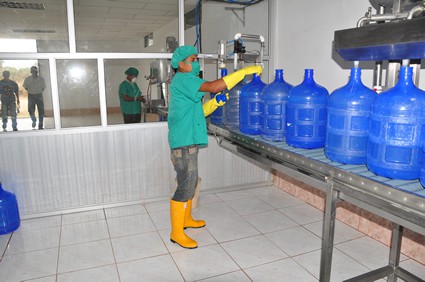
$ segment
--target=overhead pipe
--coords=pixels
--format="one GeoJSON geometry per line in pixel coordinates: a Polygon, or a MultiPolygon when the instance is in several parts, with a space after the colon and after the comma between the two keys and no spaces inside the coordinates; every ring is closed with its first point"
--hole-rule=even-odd
{"type": "Polygon", "coordinates": [[[425,10],[425,1],[422,2],[422,3],[414,7],[408,12],[407,19],[409,20],[413,18],[416,13],[420,14],[421,13],[425,10]]]}
{"type": "Polygon", "coordinates": [[[402,19],[408,19],[408,20],[412,19],[415,15],[419,14],[425,10],[425,1],[422,2],[422,3],[412,8],[409,12],[405,12],[386,14],[380,14],[372,15],[371,13],[371,9],[369,9],[365,16],[359,19],[357,23],[357,27],[360,27],[371,22],[388,21],[392,21],[402,19]]]}

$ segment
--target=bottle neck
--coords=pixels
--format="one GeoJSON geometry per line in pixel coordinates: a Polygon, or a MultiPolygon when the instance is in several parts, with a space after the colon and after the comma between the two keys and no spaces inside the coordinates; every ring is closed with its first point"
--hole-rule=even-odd
{"type": "Polygon", "coordinates": [[[353,82],[361,82],[361,69],[357,67],[355,67],[351,69],[350,77],[350,81],[353,82]]]}
{"type": "Polygon", "coordinates": [[[228,72],[227,69],[221,69],[221,77],[227,76],[228,72]]]}
{"type": "Polygon", "coordinates": [[[314,75],[313,69],[305,69],[304,82],[307,83],[314,83],[314,82],[313,73],[314,75]]]}
{"type": "Polygon", "coordinates": [[[412,75],[413,77],[413,68],[411,67],[406,67],[402,66],[400,69],[399,76],[399,80],[397,84],[398,86],[399,84],[406,85],[414,85],[412,75]]]}
{"type": "Polygon", "coordinates": [[[284,81],[283,76],[283,70],[281,69],[276,69],[275,74],[275,81],[279,82],[283,82],[284,81]]]}

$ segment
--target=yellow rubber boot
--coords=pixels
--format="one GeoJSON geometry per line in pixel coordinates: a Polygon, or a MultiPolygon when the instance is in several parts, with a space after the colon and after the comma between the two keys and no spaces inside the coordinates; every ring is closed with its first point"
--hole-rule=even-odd
{"type": "Polygon", "coordinates": [[[184,227],[185,215],[187,206],[187,202],[178,202],[170,199],[170,217],[172,229],[170,236],[170,241],[179,245],[184,248],[190,249],[197,248],[198,244],[184,233],[184,227]]]}
{"type": "Polygon", "coordinates": [[[207,223],[203,220],[194,220],[191,215],[192,204],[192,200],[188,200],[186,210],[185,217],[184,228],[200,228],[205,226],[206,224],[207,223]]]}

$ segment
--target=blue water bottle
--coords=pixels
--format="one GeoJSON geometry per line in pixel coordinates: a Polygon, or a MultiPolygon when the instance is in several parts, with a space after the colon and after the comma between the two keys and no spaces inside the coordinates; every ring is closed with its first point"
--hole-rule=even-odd
{"type": "Polygon", "coordinates": [[[366,160],[368,137],[369,132],[370,114],[372,104],[377,93],[366,87],[361,80],[361,69],[355,66],[351,71],[349,82],[344,86],[332,92],[329,98],[327,110],[327,125],[326,132],[325,153],[328,158],[333,161],[345,164],[365,164],[366,160]]]}
{"type": "Polygon", "coordinates": [[[240,97],[240,102],[239,115],[240,121],[239,128],[242,133],[253,135],[258,135],[261,133],[262,121],[262,113],[261,94],[262,90],[266,85],[257,74],[253,74],[253,78],[251,82],[243,86],[240,97]]]}
{"type": "MultiPolygon", "coordinates": [[[[218,125],[222,125],[224,124],[223,109],[223,105],[222,107],[218,107],[210,116],[210,122],[213,124],[218,125]]],[[[221,69],[221,77],[223,77],[227,75],[227,69],[221,69]]],[[[217,93],[210,93],[210,98],[213,99],[217,93]]],[[[225,92],[228,90],[226,89],[222,91],[225,92]]]]}
{"type": "Polygon", "coordinates": [[[422,151],[423,157],[423,161],[420,172],[420,181],[423,187],[425,187],[425,144],[422,151]]]}
{"type": "Polygon", "coordinates": [[[371,114],[371,120],[367,153],[367,167],[375,174],[390,178],[406,180],[418,179],[420,175],[420,171],[423,161],[423,146],[425,142],[425,92],[417,88],[412,81],[413,67],[402,66],[400,70],[398,83],[392,88],[377,95],[372,105],[371,114]]]}
{"type": "Polygon", "coordinates": [[[1,182],[0,183],[0,235],[9,233],[15,231],[20,225],[20,218],[17,203],[16,197],[13,193],[3,190],[1,182]]]}
{"type": "Polygon", "coordinates": [[[230,90],[228,91],[229,97],[229,99],[223,107],[223,119],[224,125],[226,128],[239,130],[239,118],[240,98],[241,90],[246,83],[244,79],[235,86],[230,90]]]}
{"type": "Polygon", "coordinates": [[[287,144],[293,147],[308,149],[320,148],[324,146],[325,142],[326,134],[327,109],[328,91],[323,87],[317,84],[313,78],[313,69],[305,69],[304,81],[300,84],[292,88],[289,92],[287,103],[286,130],[286,134],[285,135],[287,144]]]}
{"type": "Polygon", "coordinates": [[[262,114],[262,118],[261,137],[267,140],[274,141],[283,141],[285,136],[286,114],[286,104],[289,91],[293,86],[285,81],[283,77],[283,69],[275,69],[275,81],[263,88],[261,95],[261,101],[263,109],[262,114]]]}

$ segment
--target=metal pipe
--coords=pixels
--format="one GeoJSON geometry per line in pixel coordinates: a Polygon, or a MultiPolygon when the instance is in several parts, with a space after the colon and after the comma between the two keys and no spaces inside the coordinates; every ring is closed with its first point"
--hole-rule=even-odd
{"type": "MultiPolygon", "coordinates": [[[[374,84],[372,85],[374,86],[373,89],[378,93],[380,93],[382,90],[382,66],[383,62],[382,61],[379,61],[375,62],[374,76],[373,79],[374,84]]],[[[379,5],[379,10],[378,8],[377,13],[381,15],[384,14],[385,14],[385,6],[381,5],[379,5]]],[[[385,22],[383,22],[378,22],[378,24],[381,24],[385,22]]]]}
{"type": "Polygon", "coordinates": [[[409,20],[412,19],[417,12],[423,12],[425,9],[425,1],[422,2],[422,3],[412,8],[408,13],[407,19],[409,20]]]}
{"type": "Polygon", "coordinates": [[[401,19],[406,19],[408,15],[407,11],[402,13],[393,14],[373,15],[367,16],[360,18],[357,24],[357,27],[362,27],[365,22],[369,23],[370,22],[387,21],[391,21],[401,19]]]}
{"type": "Polygon", "coordinates": [[[241,38],[249,39],[254,40],[259,40],[259,41],[264,43],[265,41],[264,37],[261,35],[259,35],[245,34],[238,33],[236,34],[234,39],[237,40],[241,38]]]}
{"type": "Polygon", "coordinates": [[[422,3],[414,7],[408,12],[398,12],[390,14],[380,14],[372,15],[369,10],[364,17],[360,18],[357,23],[357,27],[361,27],[362,26],[366,23],[372,22],[387,21],[391,21],[401,19],[408,19],[408,20],[412,19],[415,15],[415,14],[423,12],[425,9],[425,1],[422,2],[422,3]]]}
{"type": "Polygon", "coordinates": [[[179,41],[179,46],[183,46],[185,44],[184,29],[184,0],[179,0],[178,3],[178,16],[179,20],[178,29],[179,36],[178,43],[179,41]]]}

